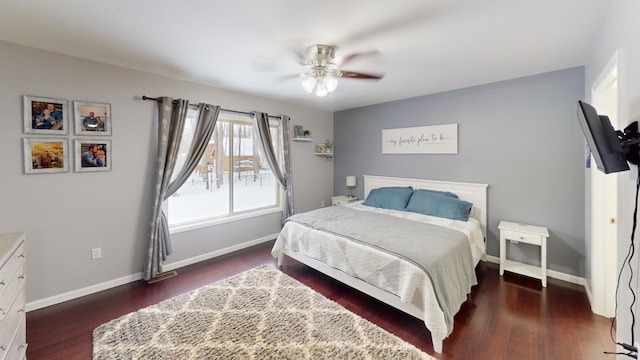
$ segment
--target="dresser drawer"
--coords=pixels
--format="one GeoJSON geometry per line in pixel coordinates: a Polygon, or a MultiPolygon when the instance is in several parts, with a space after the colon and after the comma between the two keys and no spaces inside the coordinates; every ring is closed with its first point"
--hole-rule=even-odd
{"type": "Polygon", "coordinates": [[[542,241],[540,235],[530,234],[522,232],[509,230],[504,230],[503,232],[506,240],[511,240],[526,243],[537,245],[541,245],[542,241]]]}
{"type": "Polygon", "coordinates": [[[13,276],[6,285],[5,293],[0,297],[0,324],[5,321],[5,318],[8,314],[9,309],[16,300],[19,295],[18,292],[24,289],[25,279],[24,266],[23,262],[16,270],[13,276]]]}
{"type": "Polygon", "coordinates": [[[26,337],[26,319],[23,317],[15,335],[12,341],[6,350],[2,351],[0,354],[0,359],[5,360],[22,360],[26,359],[26,352],[27,348],[26,337]],[[1,357],[5,351],[6,355],[4,358],[1,357]]]}
{"type": "Polygon", "coordinates": [[[22,243],[10,256],[4,264],[0,264],[0,297],[5,296],[7,289],[10,284],[11,280],[15,275],[19,268],[24,262],[25,258],[24,243],[22,243]]]}
{"type": "Polygon", "coordinates": [[[25,295],[24,286],[20,288],[18,293],[13,302],[7,311],[0,325],[0,359],[17,359],[20,357],[6,357],[9,353],[17,351],[16,348],[26,342],[25,336],[26,332],[25,325],[25,295]]]}

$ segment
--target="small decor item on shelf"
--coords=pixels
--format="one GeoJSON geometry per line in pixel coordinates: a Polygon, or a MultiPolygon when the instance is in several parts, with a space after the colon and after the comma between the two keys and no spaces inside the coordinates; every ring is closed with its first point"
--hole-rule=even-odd
{"type": "Polygon", "coordinates": [[[301,140],[305,140],[309,141],[313,139],[309,130],[304,130],[302,126],[298,125],[294,125],[294,139],[301,140]]]}
{"type": "Polygon", "coordinates": [[[332,149],[333,147],[329,139],[327,139],[324,145],[325,145],[326,153],[333,153],[332,149]]]}
{"type": "Polygon", "coordinates": [[[326,142],[322,144],[316,144],[315,147],[315,152],[314,150],[315,155],[319,155],[323,156],[328,160],[332,160],[333,158],[333,146],[329,140],[326,140],[326,142]]]}

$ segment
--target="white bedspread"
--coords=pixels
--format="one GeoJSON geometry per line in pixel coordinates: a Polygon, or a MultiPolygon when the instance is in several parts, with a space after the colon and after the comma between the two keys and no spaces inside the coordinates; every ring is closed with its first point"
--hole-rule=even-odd
{"type": "MultiPolygon", "coordinates": [[[[411,304],[424,311],[423,319],[434,340],[442,340],[450,334],[453,328],[447,329],[443,313],[440,308],[429,278],[422,270],[412,263],[371,247],[351,241],[336,235],[312,229],[294,222],[287,222],[278,237],[271,254],[276,258],[286,248],[320,261],[353,277],[360,279],[397,296],[405,303],[411,304]]],[[[382,213],[411,220],[429,223],[460,231],[467,236],[475,266],[485,252],[485,244],[480,225],[477,220],[470,218],[468,222],[457,221],[408,212],[403,212],[369,207],[358,202],[347,205],[359,210],[382,213]]],[[[454,305],[454,313],[458,311],[464,300],[454,305]]]]}

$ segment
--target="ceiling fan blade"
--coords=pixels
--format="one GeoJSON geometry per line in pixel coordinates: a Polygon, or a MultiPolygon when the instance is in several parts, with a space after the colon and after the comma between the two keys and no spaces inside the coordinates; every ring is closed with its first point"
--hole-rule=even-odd
{"type": "Polygon", "coordinates": [[[298,78],[302,75],[298,74],[292,74],[290,75],[286,75],[277,77],[277,81],[287,81],[293,79],[298,78]]]}
{"type": "Polygon", "coordinates": [[[354,72],[346,71],[342,71],[341,77],[344,78],[363,79],[367,79],[378,80],[384,77],[384,75],[380,74],[381,75],[375,74],[369,74],[354,72]]]}
{"type": "Polygon", "coordinates": [[[357,53],[350,54],[344,57],[340,65],[343,66],[348,63],[357,58],[365,57],[369,56],[376,55],[380,52],[379,51],[374,49],[369,51],[357,53]]]}
{"type": "Polygon", "coordinates": [[[296,49],[294,49],[294,52],[296,56],[297,63],[301,65],[307,65],[307,59],[305,54],[296,49]]]}

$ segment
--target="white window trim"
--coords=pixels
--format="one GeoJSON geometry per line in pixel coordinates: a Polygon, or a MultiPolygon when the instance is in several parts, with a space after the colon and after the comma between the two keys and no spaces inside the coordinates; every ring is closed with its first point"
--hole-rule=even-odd
{"type": "Polygon", "coordinates": [[[212,219],[204,220],[188,224],[180,225],[175,225],[169,228],[170,235],[196,230],[211,227],[234,222],[248,219],[282,212],[282,208],[281,206],[277,208],[272,208],[256,211],[252,211],[248,213],[228,216],[212,219]]]}
{"type": "MultiPolygon", "coordinates": [[[[191,223],[170,225],[168,226],[170,235],[206,228],[234,222],[263,216],[278,213],[282,213],[283,209],[283,199],[284,193],[280,187],[278,190],[279,194],[276,205],[266,208],[255,210],[248,210],[245,212],[236,213],[220,217],[196,220],[191,223]]],[[[228,121],[232,124],[236,122],[247,122],[246,118],[241,116],[225,114],[224,118],[219,120],[228,121]]],[[[165,214],[168,214],[168,201],[164,201],[162,205],[165,214]]],[[[233,193],[233,182],[230,183],[230,192],[233,193]]]]}

